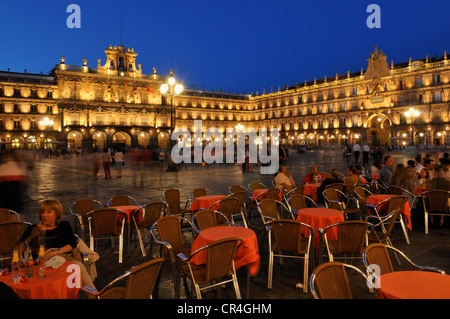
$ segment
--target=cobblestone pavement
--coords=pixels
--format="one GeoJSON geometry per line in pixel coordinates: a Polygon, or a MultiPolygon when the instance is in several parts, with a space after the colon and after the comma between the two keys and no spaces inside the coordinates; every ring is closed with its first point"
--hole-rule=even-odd
{"type": "MultiPolygon", "coordinates": [[[[69,205],[78,198],[95,198],[105,205],[110,197],[121,194],[131,195],[141,204],[159,199],[160,193],[165,189],[173,187],[187,193],[198,187],[207,187],[217,194],[227,194],[229,186],[236,184],[247,186],[251,181],[259,181],[269,186],[274,176],[259,175],[259,168],[255,166],[253,173],[243,173],[240,164],[216,164],[205,166],[198,164],[181,165],[180,170],[176,172],[161,171],[158,163],[154,162],[132,167],[127,160],[121,179],[117,178],[112,166],[112,179],[105,179],[101,169],[97,177],[93,176],[91,162],[89,156],[68,158],[45,158],[35,164],[26,192],[24,218],[33,223],[37,223],[37,209],[39,202],[45,199],[55,198],[61,201],[65,210],[64,219],[74,222],[69,212],[69,205]]],[[[424,234],[423,223],[419,213],[413,213],[413,229],[410,233],[411,245],[406,245],[401,229],[396,229],[392,237],[394,245],[405,252],[415,263],[439,267],[450,273],[450,231],[447,223],[443,228],[431,228],[429,236],[424,234]]],[[[267,263],[268,255],[267,240],[260,247],[261,261],[260,272],[250,280],[250,299],[312,299],[311,293],[303,294],[295,285],[301,277],[300,263],[294,261],[286,260],[281,271],[276,262],[273,289],[267,290],[267,263]]],[[[109,282],[129,269],[159,254],[159,247],[155,244],[152,253],[143,258],[133,235],[130,251],[124,255],[124,262],[119,264],[117,254],[108,242],[99,244],[98,251],[101,257],[97,264],[98,277],[95,282],[97,288],[102,288],[109,282]]],[[[313,163],[317,165],[320,171],[325,172],[333,165],[343,173],[352,160],[344,160],[341,152],[327,151],[311,151],[301,154],[291,151],[287,165],[298,186],[309,169],[309,165],[313,163]]],[[[170,265],[164,264],[157,298],[169,299],[173,297],[173,286],[170,265]]],[[[364,282],[359,282],[354,298],[375,299],[375,294],[369,294],[364,282]]],[[[241,291],[244,297],[247,290],[246,279],[246,269],[238,269],[241,291]]],[[[261,239],[262,231],[259,217],[254,217],[252,227],[257,235],[261,239]]],[[[402,162],[406,165],[406,160],[412,158],[403,153],[392,153],[396,163],[402,162]]],[[[223,298],[234,298],[232,286],[223,290],[223,298]]],[[[214,293],[208,293],[204,298],[215,298],[214,293]]]]}

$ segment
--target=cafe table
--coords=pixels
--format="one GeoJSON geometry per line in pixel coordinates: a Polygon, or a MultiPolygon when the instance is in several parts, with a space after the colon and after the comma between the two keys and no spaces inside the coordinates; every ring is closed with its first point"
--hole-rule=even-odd
{"type": "MultiPolygon", "coordinates": [[[[190,210],[194,212],[199,210],[202,209],[209,209],[211,205],[227,197],[225,196],[227,195],[205,195],[207,196],[202,196],[196,197],[193,201],[191,205],[190,210]]],[[[211,208],[212,209],[216,209],[216,211],[219,207],[218,203],[215,207],[211,208]]]]}
{"type": "MultiPolygon", "coordinates": [[[[398,195],[386,194],[375,194],[367,197],[366,198],[366,203],[375,206],[379,204],[381,202],[389,198],[391,198],[396,196],[398,195]]],[[[402,210],[402,216],[406,217],[407,225],[408,229],[412,230],[411,217],[411,213],[409,203],[407,199],[404,204],[402,210]]],[[[377,209],[378,211],[382,211],[383,209],[387,209],[388,202],[387,204],[387,202],[377,209]]]]}
{"type": "MultiPolygon", "coordinates": [[[[134,214],[137,223],[138,225],[143,222],[142,210],[140,210],[136,212],[136,210],[138,210],[140,206],[134,205],[122,205],[118,206],[113,206],[110,208],[116,208],[120,210],[125,213],[127,217],[126,219],[126,223],[127,225],[126,229],[127,235],[126,233],[127,245],[128,254],[130,257],[130,238],[131,232],[130,228],[132,227],[133,223],[133,222],[131,218],[134,214]]],[[[118,218],[118,223],[122,223],[121,217],[118,218]]]]}
{"type": "Polygon", "coordinates": [[[422,271],[397,271],[381,275],[376,282],[378,292],[377,293],[377,298],[382,299],[450,299],[450,276],[436,272],[422,271]]]}
{"type": "MultiPolygon", "coordinates": [[[[322,250],[323,246],[320,241],[320,234],[319,230],[324,229],[328,226],[337,223],[345,221],[344,214],[339,210],[322,207],[315,207],[311,208],[299,209],[296,220],[308,225],[312,228],[314,232],[313,237],[313,245],[316,250],[316,255],[319,256],[319,263],[322,255],[322,250]]],[[[327,238],[331,240],[336,240],[338,235],[337,232],[337,228],[330,228],[327,232],[327,238]]],[[[305,232],[302,234],[306,237],[310,234],[306,233],[309,230],[305,227],[301,229],[305,232]]]]}
{"type": "Polygon", "coordinates": [[[318,201],[317,190],[321,185],[321,183],[312,183],[310,184],[305,184],[304,187],[303,194],[309,197],[310,197],[316,202],[318,201]]]}
{"type": "MultiPolygon", "coordinates": [[[[247,299],[249,295],[249,288],[250,276],[256,276],[259,271],[260,263],[260,257],[257,237],[254,231],[248,228],[237,226],[219,226],[215,227],[212,227],[202,230],[195,239],[191,247],[192,252],[213,242],[219,240],[232,237],[237,237],[243,240],[242,241],[241,245],[237,248],[234,260],[236,270],[247,265],[247,299]]],[[[191,263],[197,265],[206,264],[206,251],[202,251],[197,254],[191,259],[191,263]]]]}
{"type": "Polygon", "coordinates": [[[39,280],[38,273],[39,270],[37,265],[33,267],[34,269],[34,275],[31,277],[23,277],[23,281],[19,283],[13,283],[11,272],[6,275],[0,276],[0,281],[12,288],[19,298],[24,299],[78,299],[79,291],[81,287],[77,288],[73,281],[68,277],[75,273],[73,270],[68,269],[68,266],[74,263],[66,261],[63,265],[56,269],[49,267],[45,268],[45,278],[39,280]],[[68,280],[72,284],[68,285],[68,280]]]}

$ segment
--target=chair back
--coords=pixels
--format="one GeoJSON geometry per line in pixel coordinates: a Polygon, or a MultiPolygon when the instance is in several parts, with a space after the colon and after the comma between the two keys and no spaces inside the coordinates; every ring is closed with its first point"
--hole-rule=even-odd
{"type": "Polygon", "coordinates": [[[402,213],[401,209],[397,209],[393,211],[390,214],[385,217],[384,218],[384,222],[387,222],[387,227],[385,227],[385,231],[381,232],[378,232],[373,229],[371,230],[376,237],[377,239],[380,243],[386,240],[390,235],[394,227],[395,223],[400,217],[401,211],[402,213]]]}
{"type": "Polygon", "coordinates": [[[12,256],[14,246],[18,243],[23,233],[24,229],[24,223],[20,221],[13,221],[0,224],[0,255],[12,256]]]}
{"type": "Polygon", "coordinates": [[[389,199],[389,203],[388,207],[387,212],[391,212],[397,209],[399,209],[401,212],[403,209],[403,207],[407,201],[408,200],[406,196],[402,195],[398,195],[389,199]]]}
{"type": "Polygon", "coordinates": [[[403,192],[401,187],[393,186],[388,186],[388,190],[390,194],[395,195],[403,195],[403,192]]]}
{"type": "Polygon", "coordinates": [[[353,299],[353,298],[344,264],[339,262],[326,262],[318,266],[313,272],[311,279],[311,293],[316,294],[319,299],[353,299]]]}
{"type": "Polygon", "coordinates": [[[233,185],[229,187],[230,194],[231,193],[236,193],[242,191],[246,192],[247,194],[247,189],[244,187],[240,185],[233,185]]]}
{"type": "Polygon", "coordinates": [[[328,227],[324,229],[325,236],[328,229],[337,228],[337,240],[331,240],[327,239],[326,242],[328,247],[332,253],[340,254],[345,253],[352,253],[361,255],[364,247],[367,235],[368,226],[368,222],[362,221],[350,220],[337,223],[328,227]]]}
{"type": "Polygon", "coordinates": [[[251,191],[252,191],[263,188],[268,188],[265,185],[259,182],[251,182],[248,186],[251,191]]]}
{"type": "Polygon", "coordinates": [[[159,274],[163,263],[165,259],[157,258],[146,262],[138,266],[134,267],[130,270],[130,274],[127,280],[126,288],[126,292],[125,299],[147,299],[151,298],[159,274]]]}
{"type": "Polygon", "coordinates": [[[279,219],[278,204],[277,206],[278,201],[273,199],[266,199],[268,198],[261,200],[258,204],[258,210],[263,216],[262,215],[264,223],[266,218],[267,216],[271,219],[279,219]]]}
{"type": "Polygon", "coordinates": [[[279,197],[280,189],[276,188],[269,188],[265,193],[265,194],[264,198],[268,199],[272,199],[277,200],[279,197]]]}
{"type": "Polygon", "coordinates": [[[209,209],[203,209],[205,210],[200,210],[196,212],[192,218],[193,223],[197,228],[200,231],[211,227],[215,227],[221,224],[217,221],[219,220],[223,220],[227,221],[227,219],[224,215],[217,211],[209,209]]]}
{"type": "Polygon", "coordinates": [[[119,210],[114,208],[101,208],[90,212],[86,215],[91,222],[91,229],[93,237],[109,235],[114,236],[118,236],[122,231],[122,225],[117,221],[120,221],[120,218],[126,218],[126,214],[119,210]]]}
{"type": "Polygon", "coordinates": [[[184,242],[181,227],[181,222],[183,219],[177,216],[173,215],[169,215],[159,219],[153,224],[152,229],[152,235],[157,239],[154,232],[154,228],[156,229],[159,235],[160,241],[170,244],[170,249],[164,245],[165,255],[166,257],[170,257],[172,261],[176,261],[176,257],[179,253],[188,254],[187,250],[184,246],[184,242]]]}
{"type": "Polygon", "coordinates": [[[366,247],[363,251],[363,260],[366,267],[369,265],[374,264],[378,265],[380,269],[380,273],[378,275],[380,276],[387,273],[393,272],[394,270],[391,260],[389,256],[389,253],[385,245],[379,243],[375,243],[366,247]]]}
{"type": "Polygon", "coordinates": [[[8,222],[13,221],[20,221],[20,215],[16,212],[12,210],[4,208],[0,208],[0,223],[8,222]]]}
{"type": "Polygon", "coordinates": [[[423,194],[423,197],[427,199],[428,207],[429,208],[428,212],[431,213],[435,212],[436,213],[444,213],[449,212],[448,207],[448,201],[450,192],[445,190],[431,190],[423,194]]]}
{"type": "Polygon", "coordinates": [[[156,202],[150,202],[136,210],[132,217],[133,219],[137,221],[139,219],[137,215],[138,214],[142,214],[142,223],[138,224],[138,227],[142,229],[144,228],[146,229],[151,227],[155,221],[159,219],[163,213],[166,206],[164,202],[158,201],[154,201],[156,202]]]}
{"type": "Polygon", "coordinates": [[[108,200],[108,206],[122,206],[135,205],[139,206],[137,201],[132,197],[127,195],[118,195],[114,196],[108,200]]]}
{"type": "Polygon", "coordinates": [[[312,235],[312,231],[311,227],[298,221],[292,220],[288,220],[280,219],[278,220],[273,220],[269,222],[269,226],[271,226],[271,235],[273,238],[273,251],[294,252],[300,254],[304,254],[308,249],[308,243],[303,235],[305,226],[307,228],[307,232],[312,235]]]}
{"type": "Polygon", "coordinates": [[[329,188],[336,189],[342,192],[344,188],[344,184],[342,183],[333,183],[326,186],[326,188],[329,188]]]}
{"type": "MultiPolygon", "coordinates": [[[[223,214],[225,215],[228,220],[232,220],[233,218],[233,214],[235,213],[239,203],[238,199],[234,197],[228,197],[219,201],[219,206],[217,210],[223,214]]],[[[220,218],[218,222],[219,222],[219,224],[224,222],[223,218],[220,218]]]]}
{"type": "Polygon", "coordinates": [[[224,277],[229,276],[234,272],[233,262],[236,250],[238,246],[242,241],[242,239],[236,237],[228,238],[216,241],[207,245],[206,252],[206,275],[205,282],[206,282],[224,277]]]}
{"type": "Polygon", "coordinates": [[[83,225],[88,225],[87,214],[90,212],[96,209],[96,205],[98,205],[97,208],[103,208],[102,204],[98,201],[91,199],[79,199],[72,203],[70,207],[70,211],[72,214],[76,214],[80,216],[82,219],[83,225]]]}
{"type": "Polygon", "coordinates": [[[181,208],[180,190],[171,188],[164,191],[164,198],[168,206],[169,213],[179,211],[181,208]]]}
{"type": "Polygon", "coordinates": [[[343,210],[342,203],[340,202],[341,198],[341,192],[334,188],[325,188],[323,192],[324,198],[328,208],[339,210],[343,210]]]}
{"type": "Polygon", "coordinates": [[[236,191],[238,192],[234,192],[230,195],[227,197],[232,197],[237,199],[238,200],[237,204],[237,207],[239,207],[239,209],[243,208],[245,204],[247,193],[244,191],[236,191]]]}
{"type": "Polygon", "coordinates": [[[192,193],[192,196],[194,199],[201,196],[206,196],[208,194],[208,190],[205,188],[196,188],[198,189],[194,189],[192,193]]]}
{"type": "Polygon", "coordinates": [[[301,209],[308,208],[305,195],[298,194],[294,194],[289,197],[288,202],[289,206],[295,211],[297,211],[301,209]]]}

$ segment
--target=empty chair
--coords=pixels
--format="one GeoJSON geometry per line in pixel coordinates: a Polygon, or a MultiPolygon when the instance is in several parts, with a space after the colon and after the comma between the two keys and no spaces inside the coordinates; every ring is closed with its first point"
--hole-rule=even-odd
{"type": "Polygon", "coordinates": [[[328,208],[334,209],[342,211],[346,219],[353,218],[355,214],[359,219],[361,219],[361,211],[358,200],[354,198],[347,197],[343,192],[338,190],[334,188],[326,188],[323,192],[325,203],[328,208]]]}
{"type": "Polygon", "coordinates": [[[112,281],[101,290],[97,291],[91,287],[83,286],[81,290],[100,299],[152,299],[152,295],[164,260],[162,258],[158,258],[146,262],[138,266],[135,266],[125,273],[112,281]],[[123,279],[127,279],[125,287],[110,287],[123,279]]]}
{"type": "Polygon", "coordinates": [[[162,217],[155,222],[152,226],[151,231],[153,237],[156,242],[161,245],[162,250],[161,253],[161,257],[170,262],[171,264],[174,281],[175,293],[175,298],[178,299],[180,295],[180,274],[178,266],[179,259],[178,261],[177,255],[181,253],[185,255],[190,255],[190,247],[192,243],[183,234],[181,228],[182,221],[191,226],[193,232],[194,228],[190,221],[177,215],[170,215],[168,216],[162,217]]]}
{"type": "Polygon", "coordinates": [[[450,191],[442,190],[430,190],[422,194],[424,210],[425,226],[425,234],[428,234],[428,224],[429,214],[432,218],[432,216],[436,215],[441,217],[440,223],[442,224],[444,216],[449,216],[450,212],[449,207],[449,199],[450,191]]]}
{"type": "Polygon", "coordinates": [[[279,209],[283,208],[288,212],[289,212],[288,208],[281,202],[277,200],[271,199],[264,199],[257,204],[257,209],[260,214],[262,220],[263,226],[263,231],[264,229],[263,235],[261,238],[261,244],[266,234],[269,230],[269,225],[268,223],[272,220],[282,219],[280,215],[279,209]]]}
{"type": "Polygon", "coordinates": [[[218,211],[213,210],[209,209],[205,209],[197,211],[192,217],[192,223],[196,231],[199,232],[205,229],[218,226],[223,219],[227,225],[232,224],[225,215],[218,211]]]}
{"type": "Polygon", "coordinates": [[[194,199],[198,197],[210,195],[214,194],[213,193],[212,191],[206,188],[195,188],[189,195],[187,194],[186,193],[187,202],[186,207],[191,204],[194,199]]]}
{"type": "Polygon", "coordinates": [[[245,191],[248,195],[249,191],[246,187],[239,185],[233,185],[229,187],[229,191],[230,193],[234,193],[242,191],[245,191]]]}
{"type": "MultiPolygon", "coordinates": [[[[228,221],[232,221],[233,220],[233,216],[236,211],[238,208],[239,201],[237,198],[233,197],[227,197],[214,203],[209,207],[210,210],[217,206],[218,203],[218,207],[216,210],[220,212],[224,215],[225,215],[228,221]]],[[[219,224],[224,222],[225,221],[219,217],[219,221],[218,222],[219,224]]]]}
{"type": "Polygon", "coordinates": [[[354,190],[356,198],[359,202],[360,210],[361,208],[361,214],[364,218],[367,212],[366,205],[367,205],[366,198],[371,195],[373,195],[371,191],[365,187],[357,186],[354,190]]]}
{"type": "Polygon", "coordinates": [[[342,192],[343,192],[344,188],[344,183],[333,183],[328,185],[327,184],[326,188],[331,188],[336,189],[342,192]]]}
{"type": "Polygon", "coordinates": [[[13,210],[4,208],[0,208],[0,223],[8,222],[13,221],[20,221],[21,219],[19,214],[13,210]]]}
{"type": "Polygon", "coordinates": [[[285,194],[285,197],[288,198],[292,195],[295,194],[302,194],[303,196],[304,186],[302,185],[300,186],[298,186],[289,191],[285,194]]]}
{"type": "Polygon", "coordinates": [[[89,212],[87,215],[89,225],[90,243],[90,250],[95,251],[94,244],[95,240],[106,239],[112,239],[118,238],[119,244],[119,263],[122,263],[123,253],[123,241],[124,229],[127,216],[124,212],[116,208],[102,208],[89,212]]]}
{"type": "Polygon", "coordinates": [[[234,286],[235,292],[237,299],[241,299],[241,296],[238,282],[234,262],[234,258],[237,247],[241,244],[242,239],[232,237],[213,242],[195,251],[189,256],[182,254],[177,255],[184,262],[182,269],[187,278],[191,280],[195,290],[197,299],[201,299],[202,297],[201,291],[207,288],[219,286],[232,282],[234,286]],[[204,253],[206,249],[206,264],[198,265],[194,265],[189,262],[196,254],[204,253]],[[212,284],[201,287],[199,286],[211,282],[212,284]],[[228,278],[224,280],[223,278],[228,278]]]}
{"type": "Polygon", "coordinates": [[[270,188],[263,194],[265,194],[264,197],[266,199],[270,199],[279,200],[280,198],[280,194],[281,190],[277,188],[270,188]]]}
{"type": "Polygon", "coordinates": [[[381,217],[377,215],[372,215],[366,216],[366,221],[369,222],[367,242],[372,241],[374,242],[386,244],[393,247],[392,242],[389,237],[391,233],[395,223],[401,213],[400,209],[397,208],[389,214],[385,216],[381,217]],[[371,221],[376,219],[377,223],[371,223],[371,221]],[[383,227],[386,223],[388,227],[383,227]]]}
{"type": "Polygon", "coordinates": [[[395,271],[389,254],[389,250],[393,251],[397,255],[401,256],[414,268],[418,270],[439,272],[440,273],[445,274],[444,270],[434,267],[424,266],[418,265],[405,255],[403,252],[396,248],[382,244],[378,243],[374,243],[364,248],[362,256],[364,265],[368,269],[368,273],[375,275],[374,276],[381,275],[395,271]],[[378,273],[370,271],[370,265],[376,265],[380,268],[378,273]]]}
{"type": "Polygon", "coordinates": [[[260,182],[252,182],[248,184],[248,188],[251,192],[252,191],[259,189],[267,189],[267,186],[264,184],[260,182]]]}
{"type": "Polygon", "coordinates": [[[186,202],[185,208],[181,208],[181,193],[179,189],[178,189],[170,188],[172,189],[168,189],[161,193],[160,198],[167,206],[166,214],[179,215],[184,215],[190,211],[186,209],[188,202],[186,202]]]}
{"type": "MultiPolygon", "coordinates": [[[[160,218],[163,214],[166,206],[163,202],[158,201],[156,202],[151,202],[141,206],[132,213],[130,217],[132,223],[135,227],[143,257],[147,256],[146,255],[145,249],[141,233],[146,231],[150,229],[154,222],[160,218]]],[[[153,238],[154,237],[150,236],[150,253],[152,252],[153,244],[153,238]]]]}
{"type": "Polygon", "coordinates": [[[292,214],[297,214],[300,209],[302,209],[310,207],[319,207],[319,206],[314,200],[307,196],[302,194],[292,194],[286,202],[287,202],[287,206],[292,214]]]}
{"type": "MultiPolygon", "coordinates": [[[[24,222],[18,221],[9,221],[11,222],[0,223],[0,261],[6,260],[12,258],[13,249],[20,239],[23,233],[25,224],[24,222]]],[[[28,225],[30,223],[26,223],[28,225]]]]}
{"type": "Polygon", "coordinates": [[[92,199],[80,199],[75,201],[71,204],[69,208],[70,212],[74,217],[74,230],[76,231],[79,224],[81,238],[85,241],[85,229],[88,225],[87,214],[92,211],[96,209],[103,208],[103,205],[99,201],[92,199]]]}
{"type": "Polygon", "coordinates": [[[248,227],[245,214],[246,210],[246,204],[245,202],[247,193],[244,191],[238,191],[227,196],[227,197],[236,198],[237,200],[235,208],[232,217],[231,221],[234,225],[236,223],[235,218],[236,216],[240,216],[242,220],[245,227],[248,228],[248,227]]]}
{"type": "Polygon", "coordinates": [[[325,229],[320,229],[320,232],[326,247],[329,259],[332,262],[336,258],[353,258],[360,259],[363,250],[367,241],[368,222],[364,221],[345,221],[327,226],[325,229]],[[336,230],[337,238],[333,239],[328,238],[327,233],[333,230],[336,230]],[[337,257],[336,255],[341,255],[346,255],[337,257]]]}
{"type": "Polygon", "coordinates": [[[313,230],[310,226],[295,220],[271,220],[268,224],[270,230],[269,233],[269,256],[268,279],[268,289],[272,289],[273,269],[274,257],[278,257],[285,258],[298,258],[303,259],[304,263],[303,268],[303,283],[299,285],[303,287],[303,292],[306,293],[308,285],[307,280],[308,280],[309,258],[313,230]],[[303,237],[302,227],[308,228],[308,237],[303,237]]]}
{"type": "Polygon", "coordinates": [[[116,206],[128,206],[130,205],[135,206],[139,206],[139,204],[136,199],[135,200],[132,196],[126,195],[117,195],[115,196],[114,196],[108,200],[107,204],[109,207],[116,206]]]}
{"type": "Polygon", "coordinates": [[[365,274],[359,269],[357,267],[339,262],[327,262],[319,265],[313,272],[310,279],[310,290],[315,299],[353,299],[353,296],[346,269],[354,270],[361,277],[364,282],[369,282],[365,274]]]}

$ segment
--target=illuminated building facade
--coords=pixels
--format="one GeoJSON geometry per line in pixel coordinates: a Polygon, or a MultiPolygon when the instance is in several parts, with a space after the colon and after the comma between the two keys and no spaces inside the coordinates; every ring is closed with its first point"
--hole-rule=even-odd
{"type": "MultiPolygon", "coordinates": [[[[193,130],[194,120],[202,120],[203,130],[215,127],[225,135],[225,130],[240,125],[246,128],[279,128],[281,143],[293,145],[340,145],[366,142],[372,145],[450,144],[449,104],[450,92],[450,68],[446,53],[442,56],[395,64],[388,63],[386,55],[376,48],[370,55],[366,70],[317,79],[292,86],[287,85],[275,92],[248,94],[187,89],[173,99],[175,127],[193,130]]],[[[85,58],[81,66],[67,65],[63,56],[50,75],[6,72],[0,72],[0,141],[5,148],[63,147],[92,149],[113,146],[164,148],[169,146],[170,110],[168,99],[158,90],[169,76],[157,74],[155,66],[152,74],[144,75],[140,64],[136,65],[136,52],[122,46],[106,48],[106,63],[102,64],[100,58],[95,69],[89,67],[85,58]]]]}

